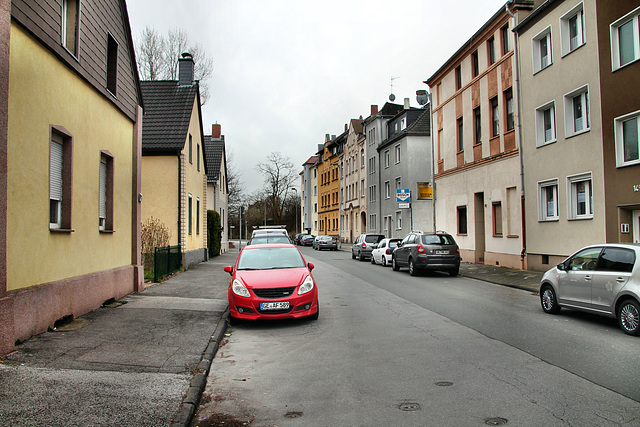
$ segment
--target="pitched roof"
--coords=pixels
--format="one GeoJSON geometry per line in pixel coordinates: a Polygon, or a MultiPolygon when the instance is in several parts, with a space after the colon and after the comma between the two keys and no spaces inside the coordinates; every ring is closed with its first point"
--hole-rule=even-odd
{"type": "Polygon", "coordinates": [[[142,152],[154,152],[181,151],[184,147],[195,102],[199,102],[199,88],[198,84],[187,86],[179,86],[177,81],[140,81],[144,106],[142,137],[142,152]]]}
{"type": "MultiPolygon", "coordinates": [[[[204,136],[204,147],[207,169],[207,183],[216,183],[219,179],[222,162],[225,157],[225,148],[224,135],[219,138],[213,138],[210,136],[204,136]]],[[[226,168],[226,161],[225,166],[226,168]]]]}
{"type": "Polygon", "coordinates": [[[427,104],[423,109],[423,111],[417,119],[403,130],[395,134],[390,138],[382,142],[378,148],[379,150],[407,136],[430,136],[430,125],[431,117],[430,104],[427,104]]]}

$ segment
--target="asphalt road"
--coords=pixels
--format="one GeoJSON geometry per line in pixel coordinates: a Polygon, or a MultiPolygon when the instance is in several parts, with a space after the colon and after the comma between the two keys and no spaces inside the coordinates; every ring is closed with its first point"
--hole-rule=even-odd
{"type": "Polygon", "coordinates": [[[543,314],[539,308],[538,298],[530,293],[475,280],[438,274],[411,277],[406,273],[351,260],[349,251],[320,253],[304,247],[308,260],[316,264],[314,275],[320,290],[320,320],[242,324],[232,328],[212,365],[210,377],[194,425],[209,426],[217,419],[251,421],[253,426],[277,426],[478,425],[599,425],[631,425],[640,421],[637,352],[640,341],[621,333],[614,322],[568,312],[556,317],[543,314]]]}

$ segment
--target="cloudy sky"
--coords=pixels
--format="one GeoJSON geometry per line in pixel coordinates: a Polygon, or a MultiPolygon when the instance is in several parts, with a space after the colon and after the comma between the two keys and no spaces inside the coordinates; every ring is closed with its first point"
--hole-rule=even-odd
{"type": "Polygon", "coordinates": [[[287,155],[297,168],[315,153],[327,134],[340,135],[349,119],[369,116],[371,104],[383,105],[388,99],[392,82],[397,104],[410,97],[411,106],[417,106],[415,90],[428,89],[424,82],[505,4],[505,0],[459,0],[452,2],[441,0],[326,0],[313,2],[304,0],[126,0],[134,42],[147,25],[164,34],[173,28],[185,29],[191,41],[200,43],[214,63],[214,72],[209,82],[211,97],[202,110],[205,134],[211,134],[211,124],[219,123],[246,191],[252,193],[261,189],[262,179],[255,167],[271,152],[279,151],[287,155]]]}

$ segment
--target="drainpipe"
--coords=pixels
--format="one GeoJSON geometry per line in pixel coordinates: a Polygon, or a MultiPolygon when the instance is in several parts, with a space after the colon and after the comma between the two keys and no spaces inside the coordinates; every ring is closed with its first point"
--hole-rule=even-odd
{"type": "Polygon", "coordinates": [[[181,208],[182,194],[182,184],[181,180],[182,172],[182,165],[180,151],[177,155],[178,163],[178,223],[177,244],[181,249],[181,216],[182,212],[181,208]]]}
{"type": "MultiPolygon", "coordinates": [[[[521,109],[519,60],[518,37],[515,33],[514,51],[515,75],[515,90],[517,99],[516,106],[516,119],[518,146],[518,150],[520,165],[521,204],[521,217],[522,237],[521,264],[521,269],[525,269],[526,243],[526,226],[525,203],[524,170],[522,143],[521,109]]],[[[512,28],[515,28],[516,24],[515,16],[509,9],[509,5],[513,4],[513,0],[509,0],[505,5],[505,11],[510,15],[512,22],[512,28]]]]}

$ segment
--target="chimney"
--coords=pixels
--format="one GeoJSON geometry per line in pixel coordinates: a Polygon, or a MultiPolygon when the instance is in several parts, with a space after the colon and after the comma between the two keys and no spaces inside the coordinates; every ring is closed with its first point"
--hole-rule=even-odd
{"type": "Polygon", "coordinates": [[[371,116],[375,116],[378,112],[378,106],[376,105],[371,105],[371,116]]]}
{"type": "Polygon", "coordinates": [[[181,55],[178,61],[179,73],[179,86],[189,86],[193,85],[194,81],[194,61],[192,55],[186,52],[181,55]]]}
{"type": "Polygon", "coordinates": [[[349,131],[348,130],[348,124],[345,123],[345,132],[349,131]]]}
{"type": "Polygon", "coordinates": [[[410,109],[410,98],[404,98],[404,109],[410,109]]]}
{"type": "Polygon", "coordinates": [[[331,141],[330,134],[325,134],[325,142],[327,142],[331,141]]]}
{"type": "Polygon", "coordinates": [[[212,139],[219,139],[221,136],[221,125],[217,123],[212,125],[212,139]]]}

